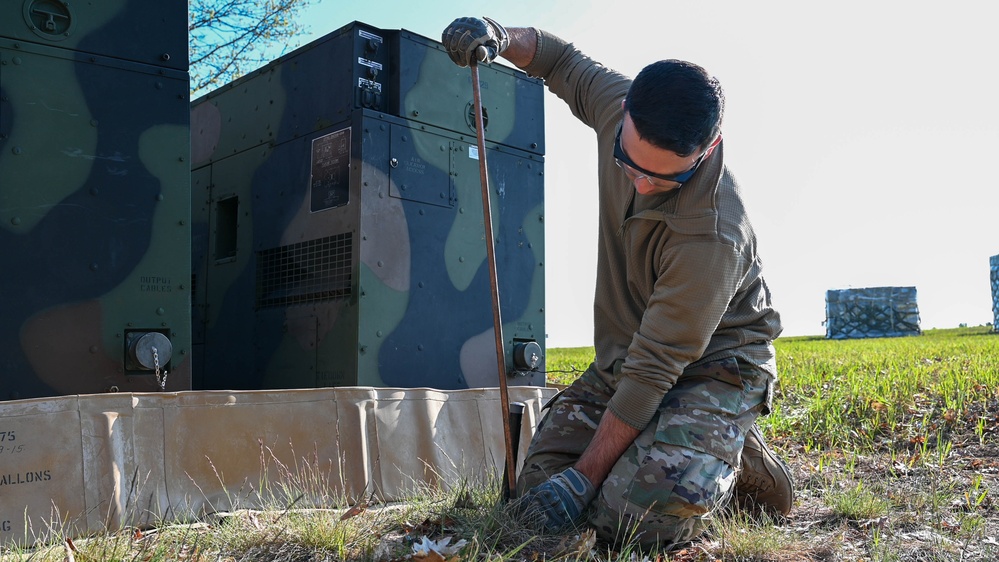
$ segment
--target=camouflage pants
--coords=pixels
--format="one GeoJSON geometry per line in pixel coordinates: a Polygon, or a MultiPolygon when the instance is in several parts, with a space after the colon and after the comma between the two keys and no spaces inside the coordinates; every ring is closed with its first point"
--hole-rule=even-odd
{"type": "MultiPolygon", "coordinates": [[[[630,543],[648,547],[667,547],[696,538],[705,528],[712,514],[727,503],[733,491],[745,434],[766,406],[772,376],[763,370],[732,357],[692,367],[685,371],[664,398],[655,416],[613,467],[589,510],[588,521],[601,539],[618,545],[630,543]]],[[[591,440],[613,391],[596,373],[592,365],[582,376],[559,396],[541,421],[531,444],[517,485],[519,494],[547,480],[549,476],[574,465],[591,440]]]]}

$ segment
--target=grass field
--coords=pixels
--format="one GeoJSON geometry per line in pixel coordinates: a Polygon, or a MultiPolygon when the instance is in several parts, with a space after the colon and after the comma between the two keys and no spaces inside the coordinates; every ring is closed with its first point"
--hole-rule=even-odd
{"type": "MultiPolygon", "coordinates": [[[[780,377],[773,413],[759,422],[771,445],[788,460],[798,485],[795,506],[789,517],[771,521],[733,512],[718,518],[709,535],[682,550],[666,553],[639,553],[629,548],[614,552],[585,535],[539,537],[522,527],[498,501],[498,486],[423,491],[406,504],[389,508],[346,511],[347,505],[275,505],[272,511],[235,513],[224,518],[139,532],[135,530],[34,549],[6,549],[3,560],[288,560],[360,560],[429,562],[579,560],[643,562],[738,561],[987,561],[999,557],[999,336],[986,327],[928,331],[917,337],[831,341],[819,337],[783,338],[777,342],[780,377]],[[422,536],[442,546],[421,556],[422,536]]],[[[548,349],[547,366],[552,383],[568,384],[592,361],[593,348],[548,349]]]]}
{"type": "MultiPolygon", "coordinates": [[[[772,446],[784,455],[793,469],[798,485],[798,500],[789,518],[769,524],[741,524],[737,517],[722,524],[723,533],[702,543],[687,557],[673,555],[676,560],[973,560],[999,560],[999,345],[999,338],[988,327],[930,330],[917,337],[846,340],[827,340],[821,337],[782,338],[776,344],[780,378],[772,415],[759,421],[772,446]],[[743,547],[724,537],[733,532],[737,538],[765,532],[771,540],[749,538],[743,547]]],[[[549,350],[548,367],[557,383],[569,383],[589,362],[593,348],[549,350]]]]}

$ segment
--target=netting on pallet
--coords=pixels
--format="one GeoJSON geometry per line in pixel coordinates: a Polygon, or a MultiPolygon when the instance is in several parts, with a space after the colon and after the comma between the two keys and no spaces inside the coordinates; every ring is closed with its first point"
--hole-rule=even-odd
{"type": "Polygon", "coordinates": [[[840,339],[905,336],[921,334],[915,287],[871,287],[850,289],[828,290],[826,296],[826,337],[830,339],[840,339]]]}
{"type": "Polygon", "coordinates": [[[994,322],[993,329],[997,332],[999,332],[999,255],[990,256],[990,270],[992,301],[993,301],[992,308],[994,316],[994,322]]]}

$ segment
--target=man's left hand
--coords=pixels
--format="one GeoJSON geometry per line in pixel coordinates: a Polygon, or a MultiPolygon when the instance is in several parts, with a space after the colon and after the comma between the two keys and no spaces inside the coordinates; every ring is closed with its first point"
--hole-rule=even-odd
{"type": "Polygon", "coordinates": [[[508,47],[510,42],[509,34],[503,26],[488,17],[479,18],[469,17],[463,17],[455,20],[443,31],[441,41],[450,58],[458,65],[462,67],[468,66],[475,60],[486,63],[490,63],[508,47]]]}
{"type": "Polygon", "coordinates": [[[518,501],[518,507],[526,517],[539,520],[549,532],[573,526],[598,493],[587,477],[574,468],[570,468],[553,476],[547,481],[529,490],[518,501]]]}

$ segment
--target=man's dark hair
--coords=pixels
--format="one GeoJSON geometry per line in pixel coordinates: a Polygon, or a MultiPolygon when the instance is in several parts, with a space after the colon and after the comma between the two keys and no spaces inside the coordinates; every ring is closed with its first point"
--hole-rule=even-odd
{"type": "Polygon", "coordinates": [[[707,73],[705,69],[693,63],[677,60],[662,60],[646,66],[633,81],[625,100],[625,110],[630,114],[640,138],[658,147],[669,150],[680,156],[687,156],[705,149],[720,131],[724,110],[724,92],[718,80],[707,73]]]}

